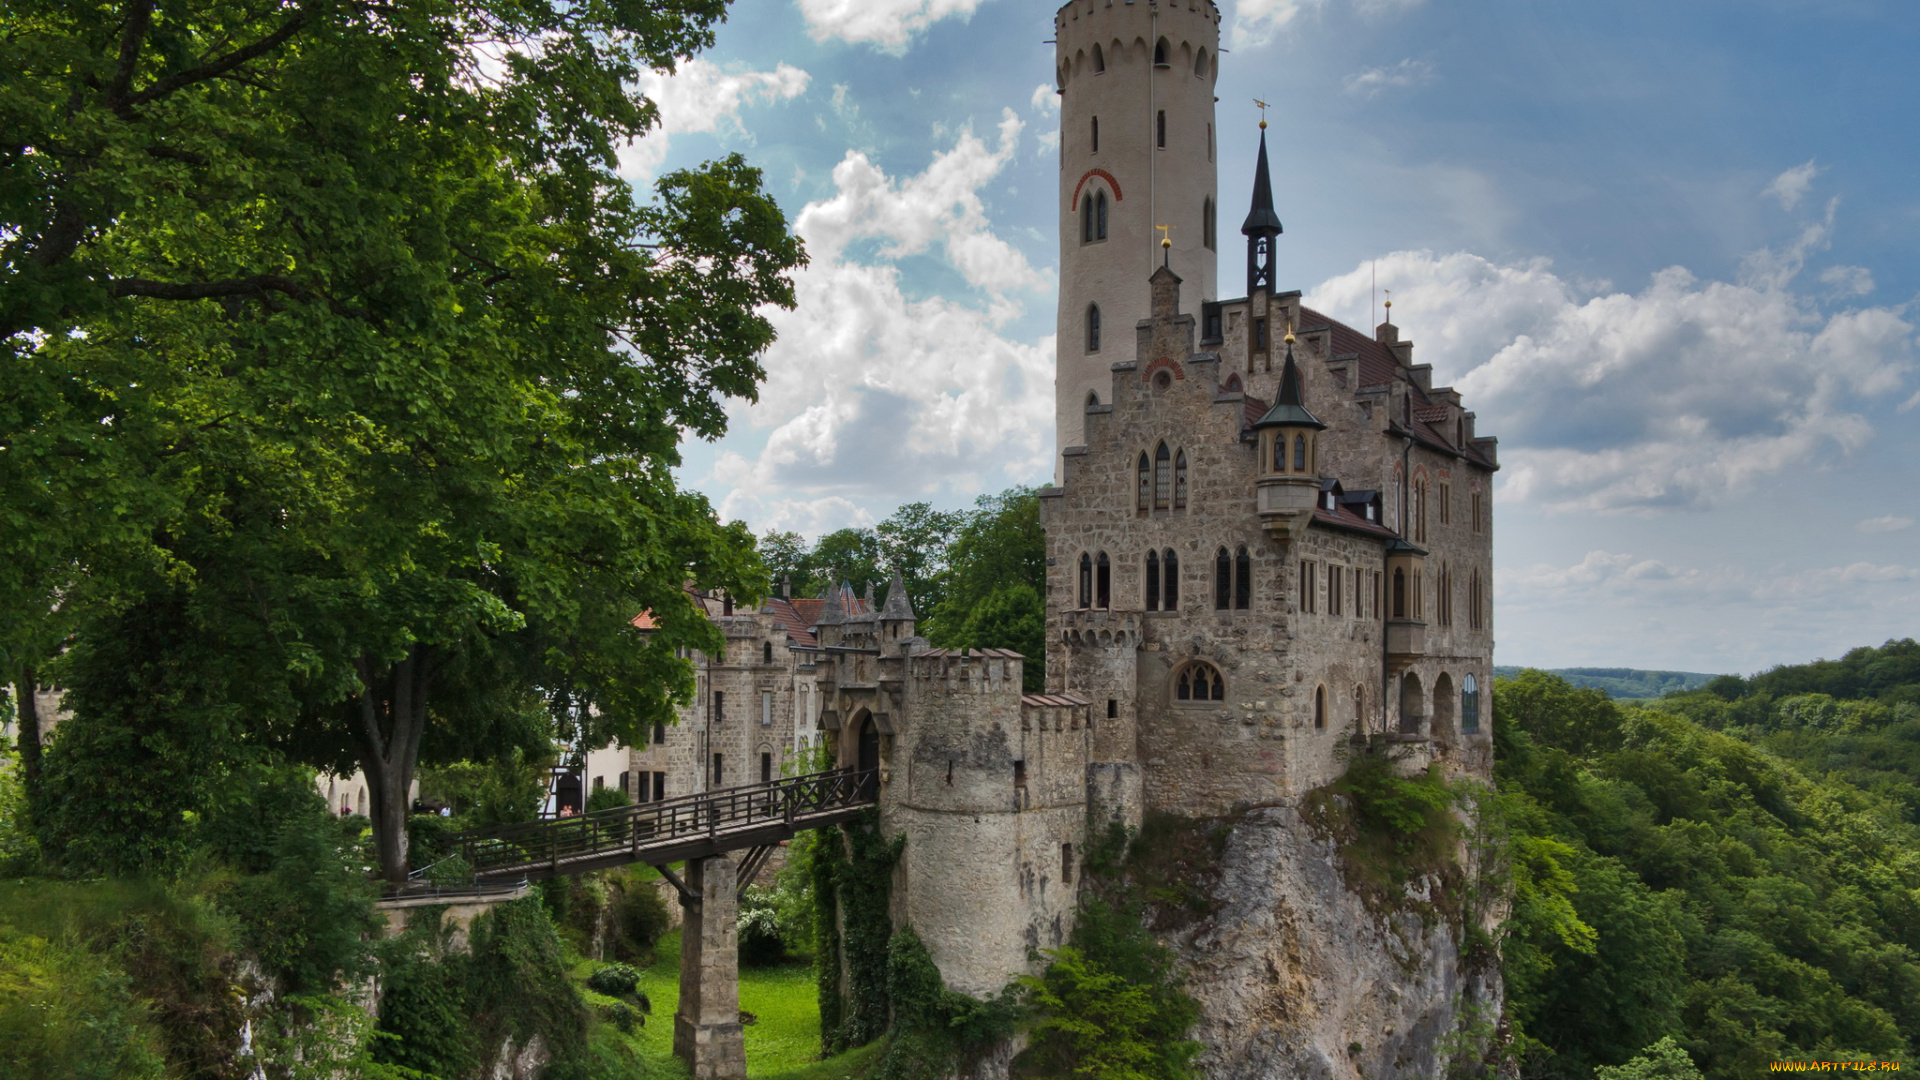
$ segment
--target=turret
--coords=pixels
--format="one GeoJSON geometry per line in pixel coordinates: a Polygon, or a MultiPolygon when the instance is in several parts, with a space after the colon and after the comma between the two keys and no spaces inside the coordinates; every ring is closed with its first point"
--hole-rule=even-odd
{"type": "Polygon", "coordinates": [[[896,569],[891,580],[886,602],[880,613],[880,631],[883,641],[890,642],[909,639],[914,636],[916,617],[913,611],[902,574],[896,569]]]}
{"type": "Polygon", "coordinates": [[[1286,351],[1277,401],[1252,427],[1258,438],[1259,467],[1257,484],[1257,508],[1268,536],[1284,543],[1304,529],[1313,512],[1320,489],[1317,456],[1319,433],[1327,427],[1304,406],[1299,371],[1293,353],[1294,338],[1290,330],[1286,337],[1286,351]]]}

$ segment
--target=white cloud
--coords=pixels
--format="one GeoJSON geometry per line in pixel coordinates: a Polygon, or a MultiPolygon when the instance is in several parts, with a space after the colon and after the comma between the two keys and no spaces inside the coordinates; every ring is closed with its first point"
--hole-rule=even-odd
{"type": "MultiPolygon", "coordinates": [[[[1638,294],[1605,290],[1562,279],[1545,260],[1503,265],[1469,254],[1395,253],[1377,261],[1380,284],[1391,287],[1403,334],[1418,341],[1417,360],[1435,364],[1435,384],[1455,383],[1478,416],[1478,431],[1501,438],[1502,496],[1559,511],[1639,511],[1711,505],[1765,477],[1858,452],[1874,434],[1865,410],[1903,391],[1913,366],[1914,328],[1897,308],[1875,307],[1829,315],[1789,288],[1807,248],[1821,241],[1803,235],[1788,251],[1749,261],[1749,276],[1737,284],[1702,280],[1679,266],[1661,271],[1638,294]]],[[[1370,268],[1365,265],[1312,289],[1308,303],[1355,325],[1369,325],[1370,268]]]]}
{"type": "Polygon", "coordinates": [[[1914,526],[1914,518],[1892,515],[1869,519],[1863,519],[1856,524],[1857,531],[1868,534],[1874,534],[1901,531],[1914,526]]]}
{"type": "Polygon", "coordinates": [[[1814,179],[1823,169],[1817,166],[1814,159],[1786,170],[1774,178],[1761,193],[1777,198],[1784,210],[1793,211],[1810,190],[1814,179]]]}
{"type": "Polygon", "coordinates": [[[1876,288],[1871,272],[1865,267],[1838,265],[1827,268],[1820,273],[1819,280],[1830,287],[1828,296],[1839,299],[1868,295],[1876,288]]]}
{"type": "Polygon", "coordinates": [[[1347,93],[1371,99],[1387,89],[1406,88],[1426,84],[1432,80],[1434,72],[1433,64],[1424,61],[1407,58],[1392,66],[1369,68],[1345,77],[1343,84],[1347,93]]]}
{"type": "MultiPolygon", "coordinates": [[[[1231,39],[1236,47],[1252,47],[1262,45],[1291,30],[1305,15],[1321,13],[1334,0],[1239,0],[1234,12],[1231,39]]],[[[1364,17],[1377,18],[1400,13],[1420,5],[1424,0],[1348,0],[1355,11],[1364,17]]]]}
{"type": "Polygon", "coordinates": [[[817,40],[837,38],[850,43],[869,43],[889,52],[903,52],[913,36],[940,20],[950,17],[968,18],[983,0],[798,0],[798,5],[808,25],[810,34],[817,40]]]}
{"type": "Polygon", "coordinates": [[[1049,289],[1053,280],[992,231],[980,194],[1016,154],[1023,126],[1012,110],[1005,110],[993,146],[967,128],[917,176],[893,178],[862,153],[850,151],[834,170],[834,195],[806,206],[794,219],[812,262],[796,276],[797,307],[770,313],[780,337],[766,359],[768,377],[759,402],[743,411],[749,426],[769,432],[757,456],[723,450],[712,478],[732,489],[721,507],[724,515],[810,531],[859,521],[852,496],[883,499],[923,495],[949,485],[963,491],[980,491],[997,473],[1023,480],[1045,475],[1051,460],[1053,348],[1051,335],[1027,342],[1007,336],[1003,328],[1023,313],[1026,294],[1049,289]],[[900,261],[932,258],[968,286],[921,299],[909,295],[900,261]]]}
{"type": "Polygon", "coordinates": [[[636,180],[651,176],[665,158],[673,134],[709,133],[724,130],[741,131],[740,112],[746,106],[793,98],[805,92],[810,80],[808,72],[781,62],[773,71],[728,71],[704,58],[697,57],[683,63],[673,75],[648,70],[639,79],[639,90],[660,107],[661,123],[653,132],[629,145],[620,156],[623,175],[636,180]]]}

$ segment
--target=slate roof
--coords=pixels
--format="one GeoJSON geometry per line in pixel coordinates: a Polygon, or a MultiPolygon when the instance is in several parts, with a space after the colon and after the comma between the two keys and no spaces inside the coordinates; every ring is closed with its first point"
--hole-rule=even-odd
{"type": "MultiPolygon", "coordinates": [[[[1328,332],[1330,336],[1329,356],[1355,355],[1359,364],[1359,385],[1364,386],[1386,384],[1399,377],[1400,365],[1392,350],[1372,336],[1303,306],[1300,311],[1301,325],[1295,333],[1328,332]]],[[[1498,468],[1481,449],[1470,443],[1463,447],[1454,445],[1452,432],[1443,431],[1445,413],[1437,407],[1441,406],[1416,384],[1409,382],[1408,387],[1413,397],[1413,421],[1407,425],[1397,416],[1391,418],[1392,431],[1409,435],[1430,448],[1454,455],[1490,469],[1498,468]]]]}

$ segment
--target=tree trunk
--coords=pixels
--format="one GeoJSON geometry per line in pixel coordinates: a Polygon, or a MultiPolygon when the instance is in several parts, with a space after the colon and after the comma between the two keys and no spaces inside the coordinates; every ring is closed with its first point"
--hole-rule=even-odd
{"type": "Polygon", "coordinates": [[[428,692],[433,664],[430,648],[417,645],[405,658],[381,672],[364,656],[356,662],[363,691],[347,704],[359,714],[355,727],[359,761],[366,778],[370,800],[369,812],[382,879],[393,885],[404,885],[409,870],[407,821],[410,809],[410,792],[426,723],[428,692]]]}
{"type": "Polygon", "coordinates": [[[29,806],[33,805],[39,793],[41,770],[41,729],[37,707],[37,676],[33,667],[22,667],[14,688],[17,706],[21,774],[29,806]]]}

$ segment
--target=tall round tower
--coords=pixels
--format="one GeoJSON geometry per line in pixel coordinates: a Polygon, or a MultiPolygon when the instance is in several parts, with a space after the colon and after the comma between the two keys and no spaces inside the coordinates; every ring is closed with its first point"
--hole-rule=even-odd
{"type": "Polygon", "coordinates": [[[1056,14],[1056,84],[1062,96],[1059,188],[1060,268],[1056,384],[1056,454],[1084,442],[1084,419],[1090,396],[1103,405],[1112,401],[1112,363],[1134,359],[1134,325],[1149,312],[1148,277],[1165,257],[1181,280],[1181,310],[1199,315],[1199,303],[1217,300],[1218,213],[1216,184],[1214,106],[1220,15],[1212,0],[1070,0],[1056,14]],[[1159,242],[1164,234],[1173,244],[1166,256],[1159,242]]]}

